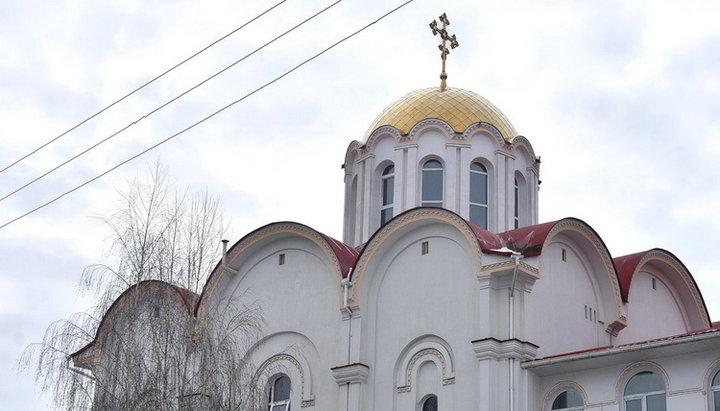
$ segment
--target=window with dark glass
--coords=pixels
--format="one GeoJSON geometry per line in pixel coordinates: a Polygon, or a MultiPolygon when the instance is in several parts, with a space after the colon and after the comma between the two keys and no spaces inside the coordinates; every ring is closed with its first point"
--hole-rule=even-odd
{"type": "Polygon", "coordinates": [[[664,382],[660,375],[648,371],[644,371],[634,375],[628,382],[625,388],[623,400],[625,404],[625,411],[666,411],[666,396],[664,382]]]}
{"type": "Polygon", "coordinates": [[[290,411],[290,400],[291,382],[288,376],[282,375],[275,379],[270,387],[268,407],[268,411],[290,411]]]}
{"type": "Polygon", "coordinates": [[[720,370],[715,375],[711,383],[711,390],[710,388],[711,393],[713,406],[712,411],[720,411],[720,370]]]}
{"type": "Polygon", "coordinates": [[[519,228],[519,190],[517,178],[515,178],[514,181],[514,227],[515,229],[519,228]]]}
{"type": "Polygon", "coordinates": [[[421,205],[426,206],[443,207],[443,166],[438,160],[428,160],[423,164],[422,173],[422,190],[421,205]]]}
{"type": "Polygon", "coordinates": [[[438,400],[436,396],[432,395],[431,395],[423,402],[422,411],[437,411],[438,409],[438,400]]]}
{"type": "Polygon", "coordinates": [[[381,178],[382,192],[382,198],[380,212],[380,224],[383,225],[393,217],[394,189],[394,165],[389,165],[383,170],[381,178]]]}
{"type": "Polygon", "coordinates": [[[487,229],[488,211],[488,173],[486,167],[482,164],[478,162],[473,162],[470,167],[470,221],[475,224],[483,228],[487,229]]]}
{"type": "Polygon", "coordinates": [[[584,404],[582,397],[574,390],[566,390],[558,395],[555,399],[552,404],[551,410],[561,410],[568,411],[583,410],[584,404]]]}

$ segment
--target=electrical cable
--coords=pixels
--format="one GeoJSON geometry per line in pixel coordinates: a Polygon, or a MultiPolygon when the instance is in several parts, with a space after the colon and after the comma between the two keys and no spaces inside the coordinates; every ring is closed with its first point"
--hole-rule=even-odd
{"type": "Polygon", "coordinates": [[[21,215],[0,225],[1,229],[51,204],[108,174],[123,165],[139,157],[165,143],[201,124],[240,102],[280,80],[315,59],[344,42],[367,29],[408,4],[415,0],[408,0],[347,36],[339,40],[323,50],[308,58],[282,74],[267,82],[250,92],[226,105],[198,121],[175,133],[140,152],[126,159],[103,172],[75,187],[48,201],[21,215]]]}
{"type": "Polygon", "coordinates": [[[188,94],[251,56],[310,21],[344,0],[336,0],[336,1],[269,41],[214,74],[200,82],[168,101],[128,124],[122,128],[70,158],[19,187],[0,198],[0,202],[17,193],[78,158],[108,141],[133,126],[188,94]]]}
{"type": "Polygon", "coordinates": [[[14,166],[37,152],[52,143],[81,126],[136,93],[164,76],[207,50],[250,24],[287,1],[288,0],[282,0],[233,30],[209,44],[203,48],[173,66],[162,73],[158,75],[116,100],[75,125],[26,154],[22,156],[10,164],[0,170],[0,174],[14,166]]]}

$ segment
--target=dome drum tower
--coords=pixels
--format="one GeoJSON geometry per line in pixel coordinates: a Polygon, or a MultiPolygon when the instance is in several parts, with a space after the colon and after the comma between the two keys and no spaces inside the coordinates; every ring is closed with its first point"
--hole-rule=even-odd
{"type": "Polygon", "coordinates": [[[392,217],[410,209],[421,206],[443,207],[492,232],[501,232],[538,223],[538,207],[539,163],[528,140],[517,134],[509,121],[492,103],[477,94],[457,88],[429,88],[408,94],[385,109],[370,127],[362,143],[354,140],[348,148],[345,159],[345,203],[344,242],[356,246],[366,242],[373,233],[392,217]]]}

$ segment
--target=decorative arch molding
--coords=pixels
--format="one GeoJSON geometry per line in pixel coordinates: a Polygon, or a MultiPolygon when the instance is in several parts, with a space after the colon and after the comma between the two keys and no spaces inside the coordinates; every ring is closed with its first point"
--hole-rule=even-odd
{"type": "Polygon", "coordinates": [[[710,396],[710,389],[712,385],[712,380],[717,373],[720,373],[720,358],[710,364],[706,369],[703,377],[702,384],[703,390],[705,393],[704,395],[710,396]]]}
{"type": "Polygon", "coordinates": [[[456,134],[450,125],[445,121],[438,119],[425,119],[414,125],[402,142],[407,142],[414,141],[424,132],[430,129],[434,129],[442,133],[448,141],[453,140],[456,134]]]}
{"type": "Polygon", "coordinates": [[[274,355],[263,362],[256,371],[251,382],[251,386],[257,389],[262,390],[260,398],[265,398],[263,387],[266,387],[271,379],[279,374],[287,374],[293,382],[300,381],[300,388],[301,408],[313,407],[315,404],[315,398],[312,392],[312,376],[309,366],[302,356],[295,356],[284,353],[274,355]]]}
{"type": "MultiPolygon", "coordinates": [[[[679,279],[681,284],[686,292],[685,296],[689,296],[692,302],[680,295],[679,300],[682,304],[683,311],[687,314],[690,327],[689,331],[696,329],[711,328],[711,323],[710,318],[703,298],[693,277],[681,261],[674,254],[662,249],[652,249],[644,254],[637,264],[630,280],[627,292],[629,293],[632,278],[646,267],[655,263],[660,263],[670,268],[673,272],[667,274],[671,276],[668,280],[679,279]],[[698,321],[692,321],[694,316],[698,321]]],[[[672,282],[673,288],[677,286],[677,282],[672,282]]],[[[675,292],[684,290],[671,290],[675,292]]]]}
{"type": "Polygon", "coordinates": [[[475,232],[465,220],[455,213],[446,209],[430,207],[419,207],[407,211],[395,217],[373,234],[360,253],[352,275],[353,287],[353,294],[348,302],[352,307],[357,307],[362,297],[364,289],[364,279],[369,265],[376,261],[376,255],[381,252],[386,242],[392,241],[396,235],[403,234],[424,222],[442,222],[458,230],[471,247],[475,266],[474,271],[479,272],[482,266],[481,256],[482,252],[481,241],[486,241],[485,248],[501,248],[499,240],[489,233],[483,230],[483,234],[489,238],[480,238],[480,234],[475,232]],[[489,243],[494,239],[496,243],[489,243]]]}
{"type": "MultiPolygon", "coordinates": [[[[592,248],[603,267],[608,279],[612,296],[612,305],[615,309],[614,321],[609,324],[606,331],[614,335],[627,326],[627,320],[624,313],[620,285],[617,273],[611,256],[605,244],[596,232],[588,225],[583,221],[573,218],[566,218],[554,224],[543,241],[542,250],[553,241],[556,236],[564,235],[569,233],[574,235],[587,242],[592,248]]],[[[544,255],[541,251],[539,264],[540,270],[543,273],[544,259],[544,255]]],[[[609,302],[603,298],[605,303],[609,302]]]]}
{"type": "Polygon", "coordinates": [[[373,149],[374,144],[380,137],[387,136],[391,136],[396,144],[402,141],[409,140],[407,136],[403,136],[398,129],[393,126],[386,125],[380,127],[376,129],[370,134],[362,145],[362,147],[365,151],[373,149]]]}
{"type": "Polygon", "coordinates": [[[200,296],[190,291],[159,280],[146,280],[129,287],[117,298],[105,313],[97,329],[94,340],[79,350],[69,355],[76,365],[81,367],[98,362],[101,358],[104,346],[113,324],[121,315],[127,305],[142,297],[154,292],[163,294],[179,308],[181,312],[185,312],[189,319],[193,314],[193,309],[200,296]]]}
{"type": "Polygon", "coordinates": [[[556,397],[566,390],[572,390],[578,393],[582,398],[584,406],[587,406],[589,402],[587,393],[580,385],[572,381],[561,381],[556,384],[548,391],[544,397],[543,404],[543,410],[551,411],[552,404],[556,397]]]}
{"type": "Polygon", "coordinates": [[[444,339],[434,335],[425,335],[414,340],[407,345],[401,352],[396,363],[394,373],[395,388],[397,393],[407,393],[412,391],[413,387],[413,383],[416,379],[418,368],[424,363],[428,361],[434,362],[440,372],[443,386],[451,385],[455,383],[455,361],[454,356],[450,347],[444,339]]]}
{"type": "Polygon", "coordinates": [[[344,166],[347,173],[347,168],[354,163],[355,159],[360,158],[362,149],[362,144],[356,140],[353,140],[349,145],[346,151],[344,162],[344,166]]]}
{"type": "MultiPolygon", "coordinates": [[[[293,236],[308,240],[318,247],[326,258],[335,273],[335,279],[337,283],[338,303],[341,307],[343,303],[343,296],[341,282],[348,274],[357,255],[357,251],[341,242],[326,236],[307,226],[298,223],[288,222],[270,223],[254,231],[244,237],[232,246],[227,254],[227,264],[231,265],[240,259],[255,246],[273,241],[274,238],[293,236]]],[[[209,305],[220,284],[229,271],[225,269],[218,263],[207,282],[203,290],[196,311],[196,315],[201,329],[209,310],[209,305]]]]}
{"type": "Polygon", "coordinates": [[[532,161],[532,166],[536,173],[539,173],[539,162],[532,146],[528,139],[523,136],[519,135],[512,140],[511,146],[513,150],[520,150],[525,151],[528,156],[528,159],[532,161]]]}
{"type": "MultiPolygon", "coordinates": [[[[483,134],[488,134],[495,139],[496,144],[497,148],[504,151],[508,151],[508,141],[500,132],[495,126],[489,123],[483,122],[479,122],[470,125],[462,134],[460,137],[460,139],[469,141],[473,136],[479,132],[486,132],[483,134]]],[[[514,137],[509,135],[508,139],[512,139],[514,137]]]]}
{"type": "Polygon", "coordinates": [[[635,363],[625,368],[620,374],[617,380],[615,392],[618,403],[622,403],[624,395],[624,388],[633,376],[640,372],[647,371],[655,373],[661,376],[664,382],[666,395],[668,395],[671,391],[670,380],[666,371],[659,365],[653,362],[647,361],[635,363]]]}

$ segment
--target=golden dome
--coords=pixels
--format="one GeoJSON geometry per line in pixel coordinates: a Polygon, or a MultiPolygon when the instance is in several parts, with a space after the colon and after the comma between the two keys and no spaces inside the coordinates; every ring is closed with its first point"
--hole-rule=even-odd
{"type": "Polygon", "coordinates": [[[365,140],[379,127],[387,125],[397,128],[404,136],[420,121],[431,118],[443,120],[449,124],[455,132],[462,133],[471,125],[478,122],[490,123],[498,129],[506,141],[510,142],[517,134],[513,126],[500,110],[486,99],[472,92],[456,88],[447,88],[442,91],[438,88],[428,88],[409,93],[386,108],[376,119],[366,133],[365,140]]]}

